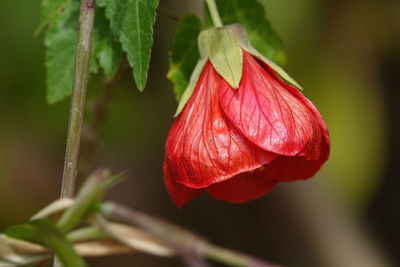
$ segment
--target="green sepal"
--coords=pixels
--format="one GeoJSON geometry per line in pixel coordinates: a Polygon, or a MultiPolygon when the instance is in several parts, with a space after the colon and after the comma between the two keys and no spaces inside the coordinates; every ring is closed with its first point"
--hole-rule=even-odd
{"type": "Polygon", "coordinates": [[[256,50],[251,46],[248,47],[243,47],[244,50],[256,57],[265,63],[269,66],[284,80],[295,87],[300,90],[304,89],[280,66],[271,60],[262,55],[261,53],[256,50]]]}
{"type": "Polygon", "coordinates": [[[189,83],[182,96],[179,102],[178,107],[174,116],[175,117],[177,117],[181,112],[190,98],[196,86],[202,71],[207,61],[207,58],[201,58],[197,63],[197,64],[191,76],[189,83]]]}
{"type": "Polygon", "coordinates": [[[294,86],[300,90],[303,90],[301,86],[288,74],[287,75],[286,71],[277,64],[271,60],[264,56],[253,47],[250,43],[247,32],[243,26],[239,24],[235,24],[230,26],[235,33],[236,37],[236,38],[240,43],[240,47],[247,52],[262,61],[269,66],[284,80],[290,84],[294,86]]]}
{"type": "MultiPolygon", "coordinates": [[[[244,26],[247,31],[249,38],[253,47],[255,47],[259,52],[279,65],[282,66],[286,65],[287,59],[282,42],[278,35],[273,28],[268,18],[266,11],[261,3],[264,0],[215,0],[216,4],[223,23],[225,25],[240,24],[244,26]]],[[[208,7],[205,3],[203,11],[206,28],[212,27],[213,23],[209,11],[208,7]]]]}
{"type": "Polygon", "coordinates": [[[203,69],[208,59],[215,69],[232,88],[238,88],[241,80],[243,68],[243,50],[247,52],[262,61],[269,66],[284,80],[302,91],[302,87],[297,82],[278,65],[264,56],[251,45],[245,28],[239,24],[234,24],[228,26],[208,29],[200,33],[198,43],[200,55],[200,59],[197,64],[192,74],[190,81],[181,98],[176,112],[175,117],[179,115],[187,103],[193,92],[203,69]]]}
{"type": "Polygon", "coordinates": [[[237,34],[235,34],[235,26],[227,26],[225,27],[211,28],[200,33],[198,42],[201,58],[209,58],[216,71],[234,88],[238,88],[242,77],[243,61],[243,52],[240,46],[240,41],[237,34]]]}

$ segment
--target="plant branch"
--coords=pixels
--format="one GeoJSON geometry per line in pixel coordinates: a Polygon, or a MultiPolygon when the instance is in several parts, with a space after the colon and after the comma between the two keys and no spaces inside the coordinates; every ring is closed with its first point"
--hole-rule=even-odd
{"type": "Polygon", "coordinates": [[[210,12],[211,17],[214,25],[216,27],[223,27],[223,24],[220,16],[218,11],[217,4],[216,6],[215,0],[206,0],[207,5],[210,12]]]}
{"type": "Polygon", "coordinates": [[[67,234],[67,238],[70,242],[75,243],[86,241],[99,240],[110,238],[110,236],[99,228],[100,227],[94,226],[89,226],[83,228],[72,231],[67,234]]]}
{"type": "Polygon", "coordinates": [[[248,255],[235,251],[221,247],[212,244],[208,244],[204,248],[203,252],[204,256],[217,262],[223,263],[230,266],[241,266],[262,267],[279,267],[276,265],[268,264],[260,260],[248,255]]]}
{"type": "Polygon", "coordinates": [[[102,205],[101,211],[109,218],[124,221],[124,222],[136,225],[147,231],[176,250],[177,252],[187,260],[188,257],[197,258],[195,257],[207,258],[231,266],[271,267],[277,267],[277,266],[245,254],[224,248],[211,244],[194,234],[171,223],[163,221],[145,214],[114,203],[106,203],[102,205]]]}
{"type": "Polygon", "coordinates": [[[89,62],[92,44],[92,36],[95,11],[94,4],[95,0],[82,0],[79,21],[80,26],[75,63],[75,70],[71,103],[65,158],[64,165],[63,179],[61,193],[61,197],[72,197],[74,194],[77,172],[77,167],[80,145],[81,134],[84,115],[84,111],[89,71],[89,62]]]}

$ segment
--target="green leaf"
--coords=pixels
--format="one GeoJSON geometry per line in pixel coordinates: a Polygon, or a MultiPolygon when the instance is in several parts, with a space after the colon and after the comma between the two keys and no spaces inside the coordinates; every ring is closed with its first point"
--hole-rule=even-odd
{"type": "Polygon", "coordinates": [[[57,20],[58,16],[64,12],[66,7],[70,4],[71,0],[42,0],[41,5],[41,12],[42,14],[40,22],[38,27],[35,32],[35,35],[39,34],[44,28],[48,26],[51,27],[57,20]]]}
{"type": "MultiPolygon", "coordinates": [[[[251,44],[266,57],[280,65],[284,65],[287,59],[283,48],[283,44],[267,19],[265,9],[257,0],[217,0],[216,2],[224,25],[229,25],[237,23],[242,24],[247,30],[251,44]]],[[[209,12],[207,6],[205,6],[204,11],[207,26],[212,27],[212,24],[209,12]]]]}
{"type": "Polygon", "coordinates": [[[178,101],[180,100],[189,83],[191,75],[199,59],[198,42],[197,44],[198,36],[202,28],[202,24],[199,18],[194,15],[188,15],[181,19],[176,29],[169,57],[169,71],[167,75],[168,79],[173,83],[176,97],[178,101]]]}
{"type": "Polygon", "coordinates": [[[41,244],[47,247],[52,250],[66,267],[85,267],[86,265],[82,258],[81,259],[75,251],[72,244],[67,240],[65,236],[56,226],[54,222],[48,219],[41,219],[32,221],[22,224],[13,226],[6,230],[5,234],[10,237],[14,238],[33,242],[41,244]]]}
{"type": "Polygon", "coordinates": [[[47,87],[47,99],[49,103],[55,103],[60,101],[72,94],[73,74],[78,33],[79,2],[75,1],[70,3],[64,10],[64,11],[53,18],[53,25],[47,30],[45,38],[46,54],[45,60],[47,87]]]}
{"type": "Polygon", "coordinates": [[[127,54],[128,61],[133,70],[133,75],[138,89],[142,91],[145,87],[149,65],[152,44],[153,42],[153,26],[156,16],[156,10],[159,0],[101,0],[97,2],[101,6],[105,6],[106,10],[106,15],[110,22],[114,34],[118,36],[124,50],[127,54]]]}
{"type": "Polygon", "coordinates": [[[109,21],[105,18],[105,12],[104,8],[97,8],[96,13],[93,36],[93,48],[91,60],[91,71],[96,73],[99,65],[104,71],[108,79],[112,79],[115,75],[120,65],[122,57],[122,50],[121,46],[117,41],[114,35],[111,30],[109,21]]]}

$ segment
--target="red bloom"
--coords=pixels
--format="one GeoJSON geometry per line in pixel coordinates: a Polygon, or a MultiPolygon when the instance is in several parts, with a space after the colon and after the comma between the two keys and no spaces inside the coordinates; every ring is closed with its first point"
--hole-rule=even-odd
{"type": "Polygon", "coordinates": [[[205,191],[217,199],[235,203],[245,202],[259,197],[271,191],[278,182],[306,179],[314,175],[328,158],[329,152],[329,136],[325,123],[314,105],[295,88],[285,82],[265,63],[258,60],[243,50],[243,67],[242,78],[237,89],[232,88],[216,71],[209,60],[203,69],[193,93],[182,112],[174,123],[167,139],[164,169],[166,187],[175,204],[180,207],[196,196],[205,191]]]}

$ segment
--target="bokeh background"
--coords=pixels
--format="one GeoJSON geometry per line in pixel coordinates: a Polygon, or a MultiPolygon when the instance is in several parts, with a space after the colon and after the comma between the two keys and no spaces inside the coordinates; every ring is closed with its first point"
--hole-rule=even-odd
{"type": "MultiPolygon", "coordinates": [[[[289,59],[288,70],[305,89],[305,95],[313,101],[322,113],[329,127],[332,140],[331,158],[316,177],[307,181],[281,185],[272,193],[258,200],[242,205],[234,205],[216,201],[204,194],[179,211],[173,206],[164,189],[162,167],[164,144],[176,105],[171,85],[165,77],[168,69],[168,51],[176,20],[160,14],[155,27],[155,42],[148,85],[144,93],[138,93],[128,71],[116,86],[106,122],[101,132],[102,141],[94,159],[94,167],[110,167],[116,172],[127,171],[128,179],[110,192],[109,198],[180,224],[218,244],[252,254],[271,261],[289,266],[314,266],[351,267],[400,266],[400,139],[400,0],[292,0],[288,1],[262,0],[272,24],[283,40],[289,59]]],[[[22,221],[58,196],[61,178],[68,116],[69,101],[54,105],[47,105],[45,94],[44,48],[42,37],[32,37],[40,16],[40,0],[23,1],[0,0],[0,230],[22,221]]],[[[161,259],[146,255],[137,254],[90,260],[92,266],[184,266],[178,259],[161,259]]],[[[160,0],[160,7],[177,16],[201,12],[202,0],[160,0]]],[[[92,76],[86,113],[90,116],[94,101],[101,94],[102,81],[100,76],[92,76]]]]}

